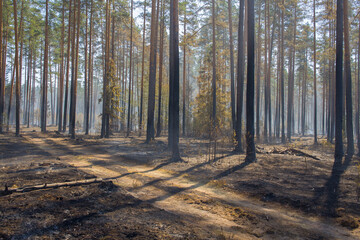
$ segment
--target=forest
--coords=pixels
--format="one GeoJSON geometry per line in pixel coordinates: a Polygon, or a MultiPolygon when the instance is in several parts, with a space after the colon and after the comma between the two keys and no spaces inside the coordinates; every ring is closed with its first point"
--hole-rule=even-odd
{"type": "Polygon", "coordinates": [[[360,239],[360,2],[355,0],[81,0],[0,0],[0,239],[360,239]]]}

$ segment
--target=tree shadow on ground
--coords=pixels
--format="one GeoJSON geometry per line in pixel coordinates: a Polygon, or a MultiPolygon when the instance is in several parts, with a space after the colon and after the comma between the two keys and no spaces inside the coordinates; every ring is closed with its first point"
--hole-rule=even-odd
{"type": "Polygon", "coordinates": [[[324,202],[323,200],[324,208],[322,214],[326,216],[330,216],[337,217],[337,209],[339,204],[340,186],[340,181],[342,176],[351,164],[352,160],[352,156],[347,156],[344,158],[335,158],[331,174],[321,191],[316,192],[313,200],[319,203],[322,197],[325,197],[324,202]]]}
{"type": "MultiPolygon", "coordinates": [[[[250,162],[246,161],[238,165],[232,167],[222,172],[211,178],[196,183],[188,187],[182,188],[178,187],[174,188],[172,187],[170,191],[167,191],[168,193],[162,196],[156,197],[147,201],[148,203],[152,203],[165,200],[166,199],[182,192],[189,190],[193,190],[203,186],[209,183],[214,180],[218,180],[227,176],[235,172],[244,168],[250,164],[252,163],[250,162]]],[[[149,186],[155,185],[157,182],[166,180],[170,180],[176,176],[174,176],[166,179],[155,180],[141,186],[138,188],[143,188],[149,186]]]]}

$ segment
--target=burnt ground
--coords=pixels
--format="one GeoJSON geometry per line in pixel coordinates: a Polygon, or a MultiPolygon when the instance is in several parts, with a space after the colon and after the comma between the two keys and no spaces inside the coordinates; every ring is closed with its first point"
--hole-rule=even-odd
{"type": "Polygon", "coordinates": [[[39,237],[43,239],[60,238],[159,239],[294,239],[360,239],[359,222],[360,217],[358,156],[349,161],[345,159],[337,170],[333,170],[333,146],[320,139],[318,146],[313,146],[311,137],[297,137],[291,144],[283,145],[258,144],[257,163],[244,163],[245,155],[232,155],[230,139],[219,140],[215,158],[209,155],[209,144],[207,140],[188,138],[182,139],[180,146],[184,162],[170,162],[170,154],[166,149],[166,138],[160,138],[149,145],[143,144],[144,138],[135,137],[125,138],[117,134],[108,139],[100,139],[94,136],[81,136],[75,140],[69,140],[68,136],[52,132],[45,135],[30,131],[24,133],[22,138],[16,138],[9,134],[0,136],[0,187],[20,187],[101,177],[105,181],[82,186],[48,189],[0,196],[0,237],[19,239],[39,237]]]}

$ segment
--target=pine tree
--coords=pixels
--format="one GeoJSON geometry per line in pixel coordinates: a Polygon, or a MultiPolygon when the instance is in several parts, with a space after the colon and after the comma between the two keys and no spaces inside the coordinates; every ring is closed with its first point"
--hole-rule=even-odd
{"type": "Polygon", "coordinates": [[[354,153],[354,148],[353,127],[353,117],[352,94],[352,88],[351,65],[351,60],[350,37],[350,32],[349,27],[350,29],[349,16],[349,5],[348,0],[343,0],[344,6],[344,31],[345,53],[345,69],[344,74],[346,90],[346,125],[347,147],[347,154],[350,158],[354,153]]]}
{"type": "Polygon", "coordinates": [[[336,119],[335,124],[335,159],[341,159],[343,156],[343,141],[342,137],[343,117],[342,111],[343,113],[343,15],[343,0],[337,0],[337,6],[336,29],[336,90],[336,97],[335,101],[336,101],[335,107],[336,107],[335,111],[336,115],[335,114],[336,119]]]}
{"type": "Polygon", "coordinates": [[[157,38],[158,12],[156,6],[159,5],[156,0],[152,0],[151,23],[151,39],[150,52],[149,83],[148,106],[147,132],[146,139],[146,143],[148,143],[153,140],[154,140],[155,136],[154,120],[155,100],[155,94],[156,74],[156,70],[157,62],[156,64],[157,46],[157,38]]]}
{"type": "Polygon", "coordinates": [[[237,69],[237,102],[236,106],[237,110],[236,117],[236,141],[235,152],[239,153],[243,152],[241,137],[242,139],[242,117],[243,99],[243,95],[244,73],[244,0],[240,0],[239,17],[238,41],[238,46],[237,69]]]}
{"type": "Polygon", "coordinates": [[[248,0],[247,10],[248,12],[248,46],[247,50],[248,54],[247,75],[247,85],[246,108],[246,141],[247,145],[246,154],[246,161],[255,161],[256,159],[255,139],[254,122],[254,100],[255,66],[255,24],[254,1],[248,0]]]}
{"type": "Polygon", "coordinates": [[[171,115],[172,113],[172,119],[170,127],[172,134],[171,144],[172,156],[173,161],[177,161],[180,160],[179,143],[179,31],[178,8],[178,0],[171,0],[170,3],[170,56],[169,60],[170,70],[169,76],[170,78],[170,87],[172,90],[169,97],[172,99],[170,108],[172,108],[171,115]]]}

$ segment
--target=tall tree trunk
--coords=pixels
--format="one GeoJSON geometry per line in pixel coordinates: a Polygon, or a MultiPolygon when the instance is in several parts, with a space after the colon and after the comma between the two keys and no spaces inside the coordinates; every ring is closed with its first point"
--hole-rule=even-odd
{"type": "Polygon", "coordinates": [[[69,91],[69,82],[70,64],[71,46],[71,42],[72,34],[71,30],[75,31],[74,28],[72,28],[73,23],[71,22],[75,22],[75,19],[72,20],[72,0],[69,0],[69,9],[68,29],[68,33],[67,52],[67,56],[66,65],[67,63],[66,69],[67,67],[66,75],[65,94],[64,107],[64,111],[63,128],[63,132],[66,132],[67,120],[68,99],[69,91]]]}
{"type": "Polygon", "coordinates": [[[147,1],[145,0],[144,3],[143,22],[143,33],[142,52],[142,61],[141,80],[141,84],[140,101],[140,105],[139,124],[139,135],[140,137],[142,133],[143,121],[143,95],[144,81],[144,77],[145,59],[145,43],[146,19],[146,5],[147,1]]]}
{"type": "Polygon", "coordinates": [[[89,80],[88,69],[89,68],[88,63],[88,3],[86,3],[85,13],[86,11],[85,18],[85,38],[84,57],[84,104],[83,129],[86,136],[88,133],[88,128],[87,130],[88,125],[88,121],[87,108],[89,100],[89,93],[88,89],[89,83],[88,85],[89,80]]]}
{"type": "MultiPolygon", "coordinates": [[[[358,154],[356,155],[360,156],[360,127],[359,123],[360,119],[360,34],[359,34],[358,39],[358,54],[357,59],[358,63],[357,82],[357,112],[355,120],[356,120],[357,130],[357,140],[358,154]]],[[[359,25],[359,33],[360,33],[360,23],[359,25]]],[[[360,21],[360,14],[359,16],[359,23],[360,21]]]]}
{"type": "Polygon", "coordinates": [[[3,73],[5,69],[3,67],[3,61],[4,63],[3,54],[3,9],[3,1],[1,0],[0,3],[0,133],[3,133],[3,125],[4,121],[3,117],[5,102],[5,92],[2,90],[5,90],[5,78],[3,78],[3,73]]]}
{"type": "Polygon", "coordinates": [[[171,0],[170,3],[170,56],[169,61],[170,69],[169,77],[172,90],[170,97],[172,100],[172,106],[169,107],[172,108],[172,125],[170,126],[172,133],[171,147],[172,151],[172,159],[175,161],[180,160],[179,143],[179,31],[178,8],[178,0],[171,0]]]}
{"type": "Polygon", "coordinates": [[[228,5],[229,25],[229,37],[230,45],[229,43],[230,51],[230,70],[231,90],[231,108],[232,124],[233,130],[235,133],[236,119],[235,98],[235,80],[234,55],[233,36],[233,32],[232,13],[232,4],[231,0],[228,0],[228,5]]]}
{"type": "Polygon", "coordinates": [[[148,143],[155,138],[154,118],[155,102],[155,94],[156,74],[156,70],[157,64],[156,60],[157,50],[157,42],[158,16],[157,5],[159,5],[158,0],[152,0],[151,24],[151,33],[150,54],[149,79],[148,108],[147,131],[146,139],[146,143],[148,143]]]}
{"type": "Polygon", "coordinates": [[[163,69],[164,49],[164,45],[165,25],[164,11],[165,11],[164,5],[164,1],[162,0],[161,3],[161,14],[160,33],[160,43],[159,68],[159,85],[158,89],[159,89],[158,109],[157,126],[156,137],[160,137],[162,129],[161,107],[162,105],[162,89],[163,73],[163,69]]]}
{"type": "Polygon", "coordinates": [[[77,0],[77,6],[75,6],[76,2],[74,0],[74,9],[78,10],[77,11],[77,15],[75,10],[74,12],[74,20],[77,19],[74,22],[73,42],[72,63],[72,79],[71,84],[70,105],[70,114],[69,129],[69,133],[72,139],[75,139],[76,117],[76,106],[77,88],[77,84],[78,62],[79,45],[80,23],[80,16],[81,18],[80,11],[81,7],[80,4],[80,0],[77,0]],[[74,25],[77,20],[77,26],[74,25]],[[75,31],[76,33],[76,40],[75,37],[75,31]]]}
{"type": "Polygon", "coordinates": [[[9,131],[9,129],[11,109],[13,105],[12,101],[14,89],[13,90],[16,73],[15,70],[16,70],[16,66],[17,66],[15,62],[14,61],[14,66],[13,68],[11,81],[10,88],[10,92],[8,108],[7,115],[7,131],[9,131]]]}
{"type": "Polygon", "coordinates": [[[106,137],[108,131],[107,129],[108,125],[107,124],[108,112],[108,108],[110,108],[108,98],[108,81],[107,77],[109,60],[109,49],[110,39],[108,39],[110,35],[110,6],[110,1],[108,0],[106,2],[106,20],[105,41],[105,62],[104,66],[103,87],[103,102],[102,121],[101,134],[101,138],[106,137]]]}
{"type": "Polygon", "coordinates": [[[14,62],[15,60],[14,68],[15,66],[16,82],[16,136],[19,136],[20,132],[20,86],[19,65],[19,58],[18,53],[19,55],[18,44],[18,34],[17,15],[17,1],[15,0],[13,1],[14,11],[14,22],[15,42],[15,57],[14,62]]]}
{"type": "Polygon", "coordinates": [[[248,0],[247,16],[248,16],[248,42],[247,50],[248,54],[247,75],[247,85],[246,108],[246,140],[247,144],[246,155],[246,161],[255,161],[256,157],[255,141],[254,136],[255,138],[254,123],[254,100],[255,70],[255,25],[254,0],[248,0]]]}
{"type": "Polygon", "coordinates": [[[343,0],[337,0],[337,7],[336,30],[336,89],[335,87],[336,92],[335,99],[336,97],[335,111],[335,115],[336,119],[335,124],[335,160],[340,161],[344,154],[343,149],[342,129],[343,127],[343,114],[342,116],[343,108],[343,10],[344,12],[343,5],[343,0]]]}
{"type": "MultiPolygon", "coordinates": [[[[293,125],[292,119],[294,115],[294,89],[295,71],[296,45],[297,24],[297,2],[295,2],[294,11],[294,30],[293,41],[293,45],[290,50],[290,60],[289,69],[288,98],[288,102],[287,129],[287,138],[289,142],[291,142],[292,130],[294,126],[293,125]]],[[[300,104],[300,102],[297,103],[300,104]]]]}
{"type": "Polygon", "coordinates": [[[316,38],[316,2],[317,1],[313,0],[313,15],[314,33],[314,75],[314,117],[314,144],[317,144],[317,65],[317,55],[316,48],[317,50],[316,43],[317,45],[316,38]]]}
{"type": "Polygon", "coordinates": [[[65,27],[65,2],[64,0],[62,7],[62,20],[61,35],[60,44],[61,49],[60,58],[61,58],[60,63],[60,79],[59,83],[60,89],[59,93],[60,95],[58,99],[59,99],[58,106],[58,132],[61,132],[62,130],[62,120],[63,114],[62,114],[64,95],[63,97],[64,85],[64,47],[65,27]]]}
{"type": "MultiPolygon", "coordinates": [[[[267,87],[268,95],[267,93],[268,100],[267,98],[268,110],[268,114],[269,120],[268,118],[269,124],[268,123],[269,131],[269,137],[271,140],[272,136],[272,116],[271,91],[271,77],[272,61],[274,45],[275,33],[275,25],[276,17],[273,17],[272,31],[271,36],[270,46],[269,53],[269,62],[267,72],[268,78],[267,83],[267,87]]],[[[270,11],[268,7],[268,22],[270,22],[270,11]]],[[[270,36],[270,25],[268,29],[269,31],[269,38],[270,36]]]]}
{"type": "Polygon", "coordinates": [[[91,72],[92,66],[92,34],[93,22],[92,24],[93,18],[93,0],[91,0],[90,11],[90,19],[89,48],[88,70],[88,76],[87,95],[87,99],[85,111],[85,116],[86,114],[85,121],[85,135],[88,135],[90,126],[89,122],[90,120],[90,103],[92,103],[92,85],[93,87],[92,80],[92,76],[91,72]]]}
{"type": "Polygon", "coordinates": [[[285,103],[285,90],[284,65],[285,64],[284,57],[284,33],[285,27],[284,23],[285,13],[285,2],[286,1],[282,0],[282,8],[281,27],[281,67],[281,73],[280,71],[281,77],[280,75],[281,81],[281,88],[280,90],[281,94],[280,99],[281,97],[281,127],[282,125],[281,134],[281,139],[282,143],[285,143],[286,142],[285,133],[285,107],[284,109],[285,103]]]}
{"type": "Polygon", "coordinates": [[[186,71],[186,63],[187,65],[186,58],[186,52],[187,48],[186,44],[187,44],[186,40],[187,36],[186,37],[187,31],[187,11],[186,6],[185,4],[184,23],[184,35],[183,54],[183,93],[182,97],[183,103],[183,111],[182,128],[183,136],[187,135],[186,134],[186,85],[187,81],[186,80],[187,76],[186,71]]]}
{"type": "MultiPolygon", "coordinates": [[[[50,105],[51,121],[51,125],[54,125],[54,109],[53,92],[53,88],[52,71],[52,63],[51,65],[50,63],[49,70],[49,78],[50,94],[50,105]]],[[[50,57],[49,62],[51,63],[51,50],[49,46],[49,55],[50,57]]]]}
{"type": "Polygon", "coordinates": [[[243,96],[244,74],[244,0],[240,0],[239,17],[238,41],[238,46],[237,69],[237,102],[236,106],[237,110],[236,117],[236,141],[235,152],[239,153],[243,152],[242,141],[241,142],[242,134],[242,120],[243,96]]]}
{"type": "Polygon", "coordinates": [[[346,91],[346,125],[347,147],[347,155],[351,157],[354,153],[354,148],[353,127],[353,121],[352,98],[352,89],[351,66],[351,59],[350,38],[350,34],[349,30],[350,26],[349,19],[349,5],[348,0],[344,0],[344,31],[345,53],[345,72],[344,72],[346,91]]]}
{"type": "Polygon", "coordinates": [[[35,116],[35,91],[36,87],[35,87],[36,69],[36,50],[34,54],[33,65],[33,70],[32,85],[31,102],[31,115],[30,113],[31,123],[33,127],[35,124],[34,118],[35,116]]]}
{"type": "Polygon", "coordinates": [[[131,23],[130,32],[130,67],[129,74],[130,72],[129,83],[129,91],[128,104],[128,108],[127,127],[127,131],[126,135],[128,138],[130,134],[130,130],[131,112],[131,102],[132,96],[133,94],[131,90],[132,82],[132,74],[133,60],[132,62],[133,56],[133,0],[131,0],[131,10],[130,19],[131,23]]]}
{"type": "Polygon", "coordinates": [[[256,129],[256,136],[258,140],[260,137],[260,92],[261,64],[261,51],[262,47],[261,38],[262,33],[261,20],[261,2],[259,2],[259,7],[258,12],[259,10],[258,19],[258,24],[257,43],[257,61],[256,59],[257,64],[256,69],[257,69],[256,78],[256,129]]]}
{"type": "Polygon", "coordinates": [[[212,0],[212,114],[211,118],[212,122],[213,134],[216,134],[217,128],[216,130],[217,125],[216,112],[216,94],[217,90],[216,81],[216,73],[217,75],[216,68],[216,25],[215,0],[212,0]]]}
{"type": "Polygon", "coordinates": [[[49,40],[48,31],[48,12],[49,12],[48,8],[48,4],[49,0],[46,0],[46,10],[45,29],[45,40],[44,59],[44,64],[43,77],[42,94],[42,98],[41,117],[41,130],[42,132],[46,132],[47,114],[47,94],[48,74],[48,44],[49,40]]]}

